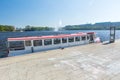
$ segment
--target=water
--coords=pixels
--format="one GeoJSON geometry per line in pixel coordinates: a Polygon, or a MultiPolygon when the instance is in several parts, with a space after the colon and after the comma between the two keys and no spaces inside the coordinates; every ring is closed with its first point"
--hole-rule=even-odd
{"type": "MultiPolygon", "coordinates": [[[[0,32],[0,40],[7,40],[7,38],[12,37],[21,37],[34,36],[50,35],[66,34],[69,34],[79,32],[92,32],[90,31],[95,32],[96,32],[96,36],[100,37],[102,41],[106,41],[109,40],[109,36],[110,32],[109,30],[72,30],[68,31],[37,31],[23,32],[0,32]]],[[[116,30],[116,39],[120,39],[120,30],[116,30]]]]}

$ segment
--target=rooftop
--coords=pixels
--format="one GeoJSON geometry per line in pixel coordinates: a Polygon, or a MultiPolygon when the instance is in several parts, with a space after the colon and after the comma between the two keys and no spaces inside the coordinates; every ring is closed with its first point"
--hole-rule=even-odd
{"type": "Polygon", "coordinates": [[[38,36],[30,37],[26,37],[12,38],[8,38],[8,41],[19,40],[32,40],[41,39],[45,39],[58,38],[70,37],[77,36],[84,36],[88,34],[94,34],[94,32],[90,32],[86,33],[80,32],[81,33],[68,34],[63,34],[57,35],[43,36],[38,36]]]}

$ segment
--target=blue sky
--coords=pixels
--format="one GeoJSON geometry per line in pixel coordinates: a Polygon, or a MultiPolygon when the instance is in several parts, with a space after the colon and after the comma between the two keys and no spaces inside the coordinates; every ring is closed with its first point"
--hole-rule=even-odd
{"type": "Polygon", "coordinates": [[[17,27],[23,27],[27,25],[38,26],[49,26],[53,27],[55,26],[59,26],[61,22],[61,26],[68,25],[81,24],[90,23],[112,21],[110,22],[120,21],[120,0],[0,0],[0,24],[13,25],[17,27]]]}

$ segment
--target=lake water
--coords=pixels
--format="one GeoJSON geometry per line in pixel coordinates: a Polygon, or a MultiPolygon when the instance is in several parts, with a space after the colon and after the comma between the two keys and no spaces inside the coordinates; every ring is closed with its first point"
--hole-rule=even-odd
{"type": "MultiPolygon", "coordinates": [[[[71,30],[69,31],[60,31],[56,32],[52,31],[37,31],[23,32],[0,32],[0,40],[5,40],[9,37],[19,37],[32,36],[36,36],[49,35],[54,35],[63,34],[67,34],[79,32],[89,32],[93,31],[91,32],[96,32],[96,35],[101,38],[102,41],[106,41],[109,40],[110,31],[108,30],[71,30]]],[[[120,39],[120,30],[116,30],[116,39],[120,39]]]]}

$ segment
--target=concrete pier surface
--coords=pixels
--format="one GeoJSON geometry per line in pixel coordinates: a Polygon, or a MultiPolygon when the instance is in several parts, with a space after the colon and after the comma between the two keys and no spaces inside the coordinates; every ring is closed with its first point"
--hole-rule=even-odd
{"type": "Polygon", "coordinates": [[[5,59],[0,59],[0,80],[120,80],[120,40],[115,41],[117,42],[111,44],[103,45],[101,43],[91,44],[80,46],[78,46],[66,48],[62,50],[60,49],[54,50],[38,53],[29,54],[20,56],[4,58],[5,59]]]}

